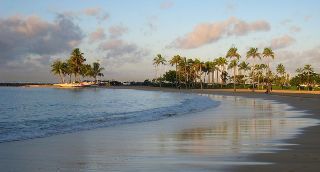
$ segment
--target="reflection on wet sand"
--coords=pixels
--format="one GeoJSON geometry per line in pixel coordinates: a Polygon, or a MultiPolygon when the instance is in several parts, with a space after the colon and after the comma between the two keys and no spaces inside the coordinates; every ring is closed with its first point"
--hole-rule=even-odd
{"type": "Polygon", "coordinates": [[[161,145],[161,151],[164,152],[176,151],[178,153],[204,154],[214,156],[224,156],[236,153],[246,153],[271,152],[280,148],[275,147],[282,144],[279,140],[291,137],[295,134],[297,134],[298,129],[308,124],[311,120],[302,118],[288,118],[291,117],[295,117],[303,114],[300,112],[296,112],[292,111],[288,113],[287,110],[291,107],[281,104],[275,104],[274,102],[236,97],[216,96],[212,96],[215,100],[219,100],[229,105],[217,108],[215,111],[208,111],[209,114],[204,115],[205,122],[202,122],[203,126],[192,127],[181,130],[166,136],[162,135],[158,138],[161,145]]]}

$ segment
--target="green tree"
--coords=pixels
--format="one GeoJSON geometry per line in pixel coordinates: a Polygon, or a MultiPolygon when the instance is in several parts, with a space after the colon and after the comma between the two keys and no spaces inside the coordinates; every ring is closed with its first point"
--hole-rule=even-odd
{"type": "Polygon", "coordinates": [[[267,88],[268,88],[267,92],[269,92],[271,87],[270,76],[269,74],[271,73],[270,70],[270,57],[273,60],[275,57],[275,55],[272,49],[270,48],[264,48],[264,50],[262,54],[265,59],[267,59],[267,69],[268,71],[266,72],[267,80],[267,88]]]}
{"type": "MultiPolygon", "coordinates": [[[[220,77],[222,78],[226,78],[223,76],[225,75],[224,71],[225,73],[225,67],[228,63],[227,59],[223,57],[220,57],[216,59],[216,63],[220,68],[221,73],[220,77]]],[[[221,83],[221,87],[222,89],[222,85],[226,83],[226,79],[222,80],[224,79],[220,80],[222,81],[221,83]]]]}
{"type": "Polygon", "coordinates": [[[204,66],[206,70],[205,69],[208,78],[207,81],[207,83],[213,83],[213,77],[212,77],[211,78],[212,81],[210,81],[210,73],[211,75],[212,76],[213,76],[214,72],[214,71],[213,67],[214,69],[214,63],[211,61],[206,61],[204,64],[204,66]]]}
{"type": "Polygon", "coordinates": [[[255,70],[255,59],[258,58],[260,59],[261,57],[259,51],[258,53],[258,48],[251,47],[248,51],[246,55],[247,59],[251,58],[253,59],[253,63],[252,66],[254,66],[250,69],[252,69],[252,80],[253,92],[255,87],[254,86],[255,70]]]}
{"type": "Polygon", "coordinates": [[[164,74],[163,77],[164,80],[170,82],[172,84],[176,83],[177,81],[176,74],[177,72],[173,70],[170,70],[164,74]]]}
{"type": "Polygon", "coordinates": [[[239,50],[235,47],[233,47],[229,49],[226,55],[226,57],[232,59],[231,63],[229,63],[233,65],[231,65],[233,68],[233,76],[234,74],[233,78],[234,92],[236,92],[236,69],[238,65],[239,58],[241,57],[239,53],[236,51],[239,50]]]}
{"type": "Polygon", "coordinates": [[[158,69],[160,65],[165,65],[166,64],[166,60],[165,59],[161,54],[157,54],[157,55],[153,60],[153,65],[154,63],[156,70],[155,68],[156,72],[156,79],[158,77],[157,74],[158,69]]]}
{"type": "Polygon", "coordinates": [[[74,73],[75,77],[75,81],[76,81],[80,82],[80,78],[78,76],[80,72],[81,68],[83,64],[86,60],[84,57],[84,53],[81,52],[79,48],[76,48],[72,51],[71,55],[70,60],[72,71],[74,73]]]}
{"type": "MultiPolygon", "coordinates": [[[[165,65],[166,64],[166,60],[165,59],[161,54],[157,54],[157,55],[153,60],[153,64],[155,67],[156,74],[155,72],[156,76],[156,80],[158,76],[157,75],[158,69],[160,65],[165,65]]],[[[161,86],[161,80],[160,82],[160,88],[161,86]]]]}
{"type": "MultiPolygon", "coordinates": [[[[171,60],[169,62],[172,66],[175,65],[176,75],[176,81],[178,81],[179,81],[179,84],[180,82],[180,79],[178,80],[178,72],[179,74],[178,69],[178,65],[181,61],[183,59],[179,56],[181,55],[176,55],[174,56],[173,56],[171,60]]],[[[175,84],[177,88],[177,82],[175,83],[175,84]]]]}
{"type": "Polygon", "coordinates": [[[299,92],[301,89],[300,85],[302,84],[302,80],[303,72],[304,72],[302,68],[297,68],[296,71],[298,73],[297,77],[299,82],[298,81],[298,86],[299,92]]]}
{"type": "Polygon", "coordinates": [[[307,83],[310,88],[311,82],[310,78],[311,79],[310,77],[311,73],[314,73],[314,71],[311,65],[309,64],[308,64],[304,66],[303,70],[306,74],[307,72],[307,83]]]}
{"type": "Polygon", "coordinates": [[[80,73],[79,73],[83,78],[86,77],[92,77],[92,67],[88,64],[83,64],[80,69],[80,73]]]}
{"type": "Polygon", "coordinates": [[[63,73],[64,69],[64,65],[62,61],[60,60],[56,60],[56,62],[55,60],[51,66],[51,72],[56,75],[59,75],[60,81],[62,83],[66,82],[64,80],[63,73]]]}
{"type": "Polygon", "coordinates": [[[286,73],[284,65],[280,63],[280,64],[277,65],[276,70],[279,75],[280,75],[279,80],[280,85],[281,83],[281,87],[282,89],[284,84],[286,80],[285,73],[286,75],[286,73]]]}
{"type": "Polygon", "coordinates": [[[99,77],[103,76],[103,75],[102,71],[105,69],[102,67],[101,67],[99,62],[94,62],[92,65],[90,73],[92,77],[93,77],[95,82],[97,82],[97,76],[101,76],[99,77]]]}
{"type": "Polygon", "coordinates": [[[194,66],[195,78],[195,82],[198,77],[200,80],[200,86],[202,90],[203,88],[202,78],[203,70],[204,62],[200,61],[197,57],[194,61],[193,66],[194,66]]]}
{"type": "Polygon", "coordinates": [[[250,70],[251,70],[251,68],[248,62],[243,61],[238,65],[240,72],[243,71],[244,73],[243,72],[244,83],[243,87],[245,88],[246,72],[250,70]]]}

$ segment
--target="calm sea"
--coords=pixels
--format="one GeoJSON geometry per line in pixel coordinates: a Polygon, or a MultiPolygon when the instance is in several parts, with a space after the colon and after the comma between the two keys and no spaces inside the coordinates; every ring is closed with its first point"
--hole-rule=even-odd
{"type": "Polygon", "coordinates": [[[77,89],[36,88],[10,87],[0,87],[0,143],[4,142],[22,140],[49,136],[58,134],[111,126],[122,124],[133,123],[157,120],[196,111],[200,111],[210,107],[218,106],[219,102],[213,100],[208,97],[191,94],[170,93],[147,91],[116,89],[93,88],[77,89]]]}

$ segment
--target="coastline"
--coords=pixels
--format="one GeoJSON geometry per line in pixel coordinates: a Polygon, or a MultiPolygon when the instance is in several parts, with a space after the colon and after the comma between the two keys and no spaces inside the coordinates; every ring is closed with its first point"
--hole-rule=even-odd
{"type": "MultiPolygon", "coordinates": [[[[287,137],[278,132],[272,135],[271,125],[276,129],[281,120],[281,114],[278,121],[265,123],[265,118],[257,122],[257,127],[252,126],[257,119],[241,118],[241,114],[246,114],[246,107],[252,107],[252,102],[256,102],[257,112],[266,108],[266,112],[271,102],[280,111],[274,110],[274,114],[294,108],[299,111],[304,110],[309,114],[318,114],[320,109],[316,106],[319,101],[319,95],[306,94],[268,95],[263,93],[241,92],[234,93],[230,90],[181,90],[169,88],[123,86],[125,87],[108,87],[112,89],[134,89],[147,91],[180,92],[186,93],[207,94],[226,102],[215,108],[210,108],[202,112],[188,114],[160,120],[96,129],[41,138],[5,143],[0,144],[0,168],[9,171],[53,171],[131,171],[139,169],[143,171],[195,171],[199,170],[208,171],[269,171],[273,170],[280,171],[319,171],[319,151],[318,126],[301,129],[306,134],[301,134],[301,130],[281,130],[296,138],[287,137]],[[280,139],[280,141],[270,142],[261,146],[270,148],[272,153],[266,149],[259,149],[259,142],[254,142],[255,135],[241,135],[240,129],[231,138],[227,135],[232,133],[242,125],[242,133],[251,130],[262,137],[280,139]],[[232,142],[232,148],[225,150],[225,145],[229,145],[228,141],[232,142]],[[218,122],[221,116],[232,121],[222,121],[218,122]],[[232,159],[217,157],[213,157],[220,154],[224,157],[228,156],[232,159]],[[224,138],[215,142],[209,138],[224,138]],[[219,116],[210,116],[211,111],[219,116]],[[236,154],[226,155],[234,150],[236,154]],[[236,101],[243,104],[231,104],[236,101]],[[249,101],[242,101],[247,97],[249,101]],[[238,155],[237,151],[244,152],[238,155]],[[237,101],[232,96],[237,96],[237,101]]],[[[303,116],[301,122],[308,121],[312,123],[308,118],[320,119],[317,115],[303,116]]],[[[290,127],[290,123],[278,126],[279,127],[287,125],[290,127]]],[[[291,117],[286,117],[289,123],[291,117]]]]}
{"type": "MultiPolygon", "coordinates": [[[[258,172],[269,171],[315,171],[315,172],[320,170],[320,125],[309,127],[303,129],[301,134],[294,138],[283,141],[293,145],[287,146],[283,146],[284,150],[278,151],[275,153],[261,153],[249,155],[249,159],[258,162],[270,162],[273,164],[261,165],[246,165],[232,166],[228,171],[246,172],[247,171],[260,171],[258,172]]],[[[206,89],[202,90],[196,89],[187,90],[181,89],[181,90],[169,88],[145,87],[136,87],[125,86],[121,87],[112,87],[116,89],[133,89],[144,90],[161,91],[178,92],[208,94],[232,96],[241,96],[247,98],[259,98],[267,100],[273,100],[278,102],[287,104],[293,107],[293,110],[302,110],[309,114],[306,118],[316,119],[320,120],[320,94],[287,93],[281,92],[272,92],[272,94],[265,94],[262,92],[239,91],[235,93],[231,90],[214,90],[206,89]]]]}

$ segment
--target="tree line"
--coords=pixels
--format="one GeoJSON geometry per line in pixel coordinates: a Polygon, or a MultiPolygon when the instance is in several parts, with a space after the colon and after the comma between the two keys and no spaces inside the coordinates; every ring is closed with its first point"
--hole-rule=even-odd
{"type": "Polygon", "coordinates": [[[267,89],[269,91],[273,85],[277,85],[283,89],[292,85],[302,87],[316,87],[320,82],[320,78],[319,74],[315,73],[311,65],[308,64],[296,70],[297,75],[291,78],[287,72],[285,66],[281,63],[276,66],[276,71],[272,71],[270,68],[270,62],[275,59],[275,54],[271,48],[264,48],[262,52],[259,52],[258,48],[251,47],[246,53],[245,59],[242,59],[236,47],[231,47],[224,57],[219,57],[209,61],[202,61],[198,58],[193,59],[191,58],[182,57],[179,55],[175,55],[168,61],[159,53],[153,60],[153,64],[155,68],[155,78],[152,80],[160,85],[165,81],[169,82],[175,85],[175,87],[196,88],[198,87],[202,89],[204,85],[209,88],[228,88],[232,85],[235,92],[237,87],[238,88],[267,89]],[[168,64],[175,67],[175,70],[171,70],[162,75],[158,75],[160,67],[168,64]],[[253,59],[251,64],[247,62],[248,59],[253,59]]]}
{"type": "Polygon", "coordinates": [[[94,82],[97,82],[97,76],[101,77],[105,75],[101,72],[105,69],[101,67],[99,62],[95,62],[91,65],[89,64],[85,64],[86,58],[84,57],[84,53],[81,52],[79,48],[75,48],[72,52],[70,56],[66,61],[56,60],[52,63],[51,68],[51,72],[56,75],[58,75],[61,83],[64,83],[69,82],[67,83],[76,82],[81,82],[81,80],[80,75],[82,78],[89,77],[94,78],[94,82]],[[74,76],[73,79],[74,79],[72,82],[72,76],[74,76]],[[66,81],[66,78],[68,78],[68,81],[66,81]]]}

